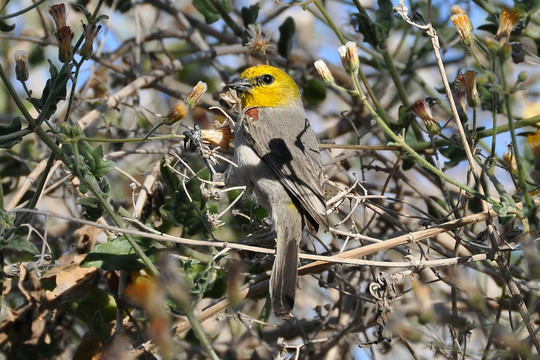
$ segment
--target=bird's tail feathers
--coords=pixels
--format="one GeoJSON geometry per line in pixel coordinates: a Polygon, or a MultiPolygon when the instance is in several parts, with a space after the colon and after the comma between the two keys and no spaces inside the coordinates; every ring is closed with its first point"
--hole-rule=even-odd
{"type": "Polygon", "coordinates": [[[278,229],[276,255],[272,270],[270,281],[270,293],[272,304],[272,308],[277,316],[286,317],[290,313],[294,306],[298,269],[298,243],[299,239],[295,230],[288,228],[283,229],[278,229]]]}

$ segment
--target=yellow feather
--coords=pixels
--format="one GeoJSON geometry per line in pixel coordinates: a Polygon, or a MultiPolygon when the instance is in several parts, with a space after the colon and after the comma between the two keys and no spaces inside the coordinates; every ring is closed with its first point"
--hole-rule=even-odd
{"type": "Polygon", "coordinates": [[[241,74],[241,78],[249,81],[254,86],[251,90],[242,94],[243,104],[244,108],[253,107],[277,107],[290,105],[301,101],[300,94],[297,86],[293,79],[285,72],[275,67],[267,65],[258,65],[247,69],[241,74]],[[267,74],[273,76],[275,80],[272,84],[266,85],[258,81],[258,78],[267,74]]]}

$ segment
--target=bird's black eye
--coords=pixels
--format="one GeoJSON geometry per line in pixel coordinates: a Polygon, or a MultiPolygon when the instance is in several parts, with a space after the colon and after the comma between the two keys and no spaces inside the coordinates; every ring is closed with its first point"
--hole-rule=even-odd
{"type": "Polygon", "coordinates": [[[265,85],[269,85],[273,83],[274,81],[274,77],[272,75],[266,74],[261,76],[260,75],[259,82],[265,85]]]}

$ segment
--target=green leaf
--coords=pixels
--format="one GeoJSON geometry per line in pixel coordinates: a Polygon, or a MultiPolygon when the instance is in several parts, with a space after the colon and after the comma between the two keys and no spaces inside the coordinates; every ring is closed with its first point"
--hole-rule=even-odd
{"type": "Polygon", "coordinates": [[[102,145],[98,145],[97,147],[93,148],[85,141],[78,141],[77,146],[80,154],[84,159],[86,164],[89,168],[91,173],[96,177],[100,178],[108,174],[114,169],[115,165],[113,161],[108,160],[104,160],[104,150],[102,145]]]}
{"type": "MultiPolygon", "coordinates": [[[[125,237],[121,237],[96,246],[86,257],[81,264],[81,267],[91,267],[93,266],[101,269],[110,271],[123,270],[130,272],[138,271],[144,268],[144,264],[137,254],[134,251],[131,245],[125,237]]],[[[142,239],[136,238],[135,240],[147,255],[150,253],[150,248],[151,240],[147,239],[142,239]]]]}
{"type": "Polygon", "coordinates": [[[379,44],[385,41],[386,38],[388,38],[390,30],[394,24],[394,18],[393,14],[394,12],[392,2],[389,0],[378,0],[378,4],[379,8],[375,11],[376,17],[376,22],[378,29],[377,39],[379,44]]]}
{"type": "Polygon", "coordinates": [[[91,22],[92,14],[81,4],[75,4],[74,7],[78,10],[84,14],[88,22],[91,22]]]}
{"type": "MultiPolygon", "coordinates": [[[[484,110],[491,111],[493,107],[493,98],[492,96],[493,92],[496,92],[495,88],[489,84],[483,85],[478,84],[477,87],[481,103],[481,108],[484,110]]],[[[500,114],[503,110],[502,96],[498,93],[496,104],[496,112],[500,114]]]]}
{"type": "Polygon", "coordinates": [[[280,33],[280,37],[277,44],[278,48],[278,53],[284,58],[288,59],[292,48],[293,40],[294,35],[296,30],[295,27],[295,22],[292,17],[288,17],[279,28],[280,33]]]}
{"type": "Polygon", "coordinates": [[[163,156],[160,162],[160,173],[162,181],[163,181],[170,190],[171,192],[172,193],[176,191],[180,188],[180,180],[179,180],[177,175],[172,171],[170,167],[166,166],[166,160],[163,156]]]}
{"type": "Polygon", "coordinates": [[[46,112],[43,116],[44,119],[48,119],[56,112],[58,101],[65,100],[67,91],[67,82],[69,78],[67,71],[72,71],[68,68],[66,68],[60,73],[50,60],[48,61],[50,65],[49,70],[51,77],[48,79],[42,92],[42,97],[38,99],[33,97],[29,99],[30,103],[40,112],[45,106],[48,101],[49,106],[46,112]]]}
{"type": "Polygon", "coordinates": [[[3,32],[10,32],[14,30],[15,28],[15,24],[10,25],[5,22],[4,20],[0,20],[0,31],[3,32]]]}
{"type": "Polygon", "coordinates": [[[76,203],[81,206],[82,206],[83,210],[83,216],[87,219],[95,221],[104,214],[104,209],[99,199],[94,196],[88,196],[83,198],[79,198],[76,203]]]}
{"type": "Polygon", "coordinates": [[[257,4],[253,4],[255,5],[251,5],[248,9],[247,7],[242,7],[241,11],[241,15],[243,20],[244,27],[246,27],[246,29],[249,24],[255,24],[259,14],[260,6],[257,4]]]}
{"type": "Polygon", "coordinates": [[[500,203],[493,205],[493,209],[499,216],[499,222],[502,224],[507,224],[514,220],[516,216],[523,219],[524,215],[523,210],[519,209],[516,204],[512,198],[509,194],[502,194],[500,197],[500,203]]]}
{"type": "Polygon", "coordinates": [[[5,241],[0,241],[0,250],[9,249],[7,250],[12,250],[20,252],[27,252],[33,254],[38,254],[39,252],[35,245],[28,241],[25,237],[18,235],[13,235],[5,241]]]}
{"type": "MultiPolygon", "coordinates": [[[[180,188],[175,194],[173,204],[165,204],[160,209],[161,216],[175,226],[183,226],[187,234],[190,236],[201,233],[206,233],[205,220],[201,217],[208,209],[206,200],[200,190],[201,183],[195,176],[186,183],[186,188],[190,198],[186,195],[184,189],[180,188]]],[[[207,168],[197,174],[203,179],[207,178],[208,173],[207,168]]]]}
{"type": "Polygon", "coordinates": [[[90,291],[84,299],[66,304],[66,308],[76,316],[86,321],[93,317],[97,312],[101,312],[107,322],[112,321],[116,318],[116,303],[114,297],[109,293],[97,287],[90,291]]]}
{"type": "MultiPolygon", "coordinates": [[[[197,0],[192,3],[195,8],[205,17],[205,21],[207,24],[211,24],[215,22],[221,18],[221,16],[219,12],[210,0],[197,0]]],[[[218,3],[225,12],[228,13],[232,11],[232,6],[229,0],[217,0],[218,3]]]]}
{"type": "MultiPolygon", "coordinates": [[[[8,125],[0,124],[0,137],[3,136],[12,134],[22,129],[21,120],[19,117],[14,117],[8,125]]],[[[7,149],[11,148],[22,140],[22,134],[20,137],[18,136],[11,138],[7,138],[0,142],[0,148],[7,149]]]]}
{"type": "Polygon", "coordinates": [[[466,159],[466,154],[463,148],[452,145],[448,145],[450,146],[445,146],[438,149],[441,154],[450,160],[444,163],[444,169],[449,169],[458,165],[464,160],[466,159]]]}
{"type": "Polygon", "coordinates": [[[378,44],[377,30],[375,25],[365,10],[365,9],[361,8],[359,13],[352,14],[353,20],[354,25],[355,23],[355,30],[363,35],[363,41],[369,44],[375,48],[379,45],[378,44]]]}
{"type": "Polygon", "coordinates": [[[98,145],[98,146],[94,148],[89,152],[93,157],[95,164],[94,168],[91,168],[93,174],[97,177],[102,177],[109,173],[114,169],[115,165],[113,161],[108,160],[104,160],[104,151],[102,145],[98,145]]]}
{"type": "Polygon", "coordinates": [[[321,80],[314,78],[310,78],[306,83],[303,90],[303,95],[307,101],[310,105],[315,106],[321,103],[326,97],[326,87],[321,80]]]}

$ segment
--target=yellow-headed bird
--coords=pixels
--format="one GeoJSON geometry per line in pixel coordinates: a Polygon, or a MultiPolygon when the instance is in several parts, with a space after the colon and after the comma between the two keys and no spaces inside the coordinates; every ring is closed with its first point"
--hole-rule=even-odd
{"type": "Polygon", "coordinates": [[[227,185],[245,185],[253,194],[257,203],[269,211],[276,234],[276,254],[270,281],[270,294],[274,312],[279,316],[287,316],[293,308],[296,289],[298,258],[298,247],[305,227],[315,233],[320,227],[328,231],[328,223],[325,204],[323,171],[316,137],[306,116],[297,85],[291,77],[280,69],[266,65],[258,65],[245,70],[239,79],[231,81],[227,86],[238,91],[242,100],[243,109],[235,128],[235,150],[233,160],[237,166],[230,166],[225,175],[227,185]]]}

